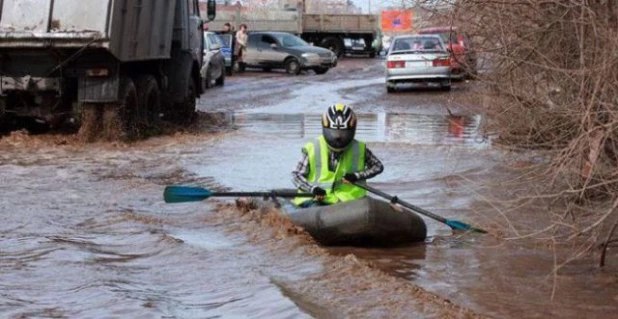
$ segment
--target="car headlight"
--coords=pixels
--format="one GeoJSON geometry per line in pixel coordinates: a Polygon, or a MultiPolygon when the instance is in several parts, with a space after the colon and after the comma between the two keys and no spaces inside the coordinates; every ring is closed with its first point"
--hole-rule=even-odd
{"type": "Polygon", "coordinates": [[[318,55],[313,53],[303,53],[301,56],[307,59],[313,59],[318,57],[318,55]]]}

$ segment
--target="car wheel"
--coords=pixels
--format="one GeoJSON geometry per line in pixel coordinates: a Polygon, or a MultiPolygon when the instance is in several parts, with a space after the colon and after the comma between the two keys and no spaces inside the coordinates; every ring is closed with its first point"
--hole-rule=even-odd
{"type": "Polygon", "coordinates": [[[396,92],[396,88],[394,83],[390,82],[387,82],[386,86],[387,92],[388,93],[392,93],[396,92]]]}
{"type": "Polygon", "coordinates": [[[329,68],[318,68],[314,69],[314,72],[319,75],[320,75],[324,74],[328,72],[329,68]]]}
{"type": "Polygon", "coordinates": [[[444,91],[450,91],[451,89],[451,83],[443,83],[445,84],[441,84],[441,89],[444,91]]]}
{"type": "Polygon", "coordinates": [[[219,86],[224,86],[225,82],[225,72],[221,72],[221,73],[220,77],[216,80],[216,85],[219,86]]]}
{"type": "Polygon", "coordinates": [[[301,68],[300,64],[298,60],[294,58],[291,58],[287,60],[285,64],[286,72],[291,75],[296,75],[300,74],[301,70],[301,68]]]}

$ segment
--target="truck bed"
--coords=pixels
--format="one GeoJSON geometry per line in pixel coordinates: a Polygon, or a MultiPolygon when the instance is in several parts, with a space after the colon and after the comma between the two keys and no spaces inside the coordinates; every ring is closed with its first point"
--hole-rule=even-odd
{"type": "Polygon", "coordinates": [[[0,0],[0,48],[44,48],[48,47],[65,48],[99,47],[107,49],[122,62],[142,60],[168,58],[171,46],[174,18],[175,1],[141,0],[141,6],[137,5],[137,1],[127,0],[0,0]],[[159,30],[152,33],[152,28],[159,30]]]}
{"type": "Polygon", "coordinates": [[[254,10],[244,10],[240,7],[217,11],[217,20],[209,23],[209,29],[212,31],[222,31],[224,23],[229,22],[237,28],[242,24],[247,24],[249,31],[278,31],[296,33],[310,32],[315,33],[374,33],[378,28],[378,16],[374,15],[352,14],[299,14],[298,12],[282,11],[273,11],[260,13],[254,10]]]}
{"type": "Polygon", "coordinates": [[[325,32],[348,33],[371,33],[376,31],[378,27],[377,23],[378,17],[374,15],[350,14],[304,14],[302,20],[303,24],[302,28],[304,32],[325,32]]]}

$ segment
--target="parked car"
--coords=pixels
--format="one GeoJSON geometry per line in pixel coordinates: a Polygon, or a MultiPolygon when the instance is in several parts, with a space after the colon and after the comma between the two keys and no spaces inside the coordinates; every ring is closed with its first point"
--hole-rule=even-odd
{"type": "Polygon", "coordinates": [[[345,48],[347,53],[351,55],[361,55],[366,53],[366,48],[365,50],[366,45],[363,39],[345,39],[344,42],[345,48]]]}
{"type": "Polygon", "coordinates": [[[225,81],[225,58],[221,50],[223,46],[223,43],[219,37],[215,32],[206,31],[204,34],[204,56],[203,65],[201,70],[202,78],[203,76],[207,88],[212,86],[214,80],[216,85],[223,86],[225,81]]]}
{"type": "Polygon", "coordinates": [[[386,57],[386,82],[387,92],[394,92],[397,88],[397,84],[404,83],[434,83],[440,85],[443,89],[450,90],[451,86],[451,61],[450,56],[445,44],[439,36],[435,35],[409,35],[405,36],[398,36],[394,38],[386,57]]]}
{"type": "Polygon", "coordinates": [[[250,67],[258,67],[268,71],[272,69],[277,69],[284,68],[288,74],[298,75],[303,70],[313,70],[317,74],[324,74],[331,68],[337,66],[337,56],[329,50],[320,47],[312,46],[297,36],[283,32],[257,32],[249,34],[245,63],[250,67]]]}
{"type": "Polygon", "coordinates": [[[452,55],[451,65],[452,67],[452,74],[456,77],[469,77],[477,74],[477,58],[476,54],[472,48],[469,38],[464,32],[459,31],[459,28],[447,26],[448,27],[437,27],[420,29],[419,34],[434,35],[439,35],[446,44],[452,55]]]}

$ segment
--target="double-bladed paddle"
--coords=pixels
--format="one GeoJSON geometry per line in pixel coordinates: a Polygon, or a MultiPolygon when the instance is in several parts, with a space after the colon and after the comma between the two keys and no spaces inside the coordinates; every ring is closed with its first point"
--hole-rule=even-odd
{"type": "Polygon", "coordinates": [[[304,197],[313,197],[313,195],[309,193],[300,193],[289,191],[252,192],[213,192],[205,188],[188,186],[167,186],[164,191],[164,199],[166,203],[175,203],[188,202],[201,201],[211,197],[266,197],[264,198],[273,197],[287,198],[304,197]]]}
{"type": "Polygon", "coordinates": [[[395,196],[392,196],[372,187],[365,184],[357,183],[353,184],[368,191],[372,193],[382,197],[390,201],[391,203],[400,205],[411,210],[426,216],[443,223],[455,230],[468,230],[477,232],[482,233],[488,233],[484,230],[479,228],[472,227],[471,225],[455,220],[447,219],[443,217],[437,215],[426,210],[409,203],[401,200],[395,196]]]}

